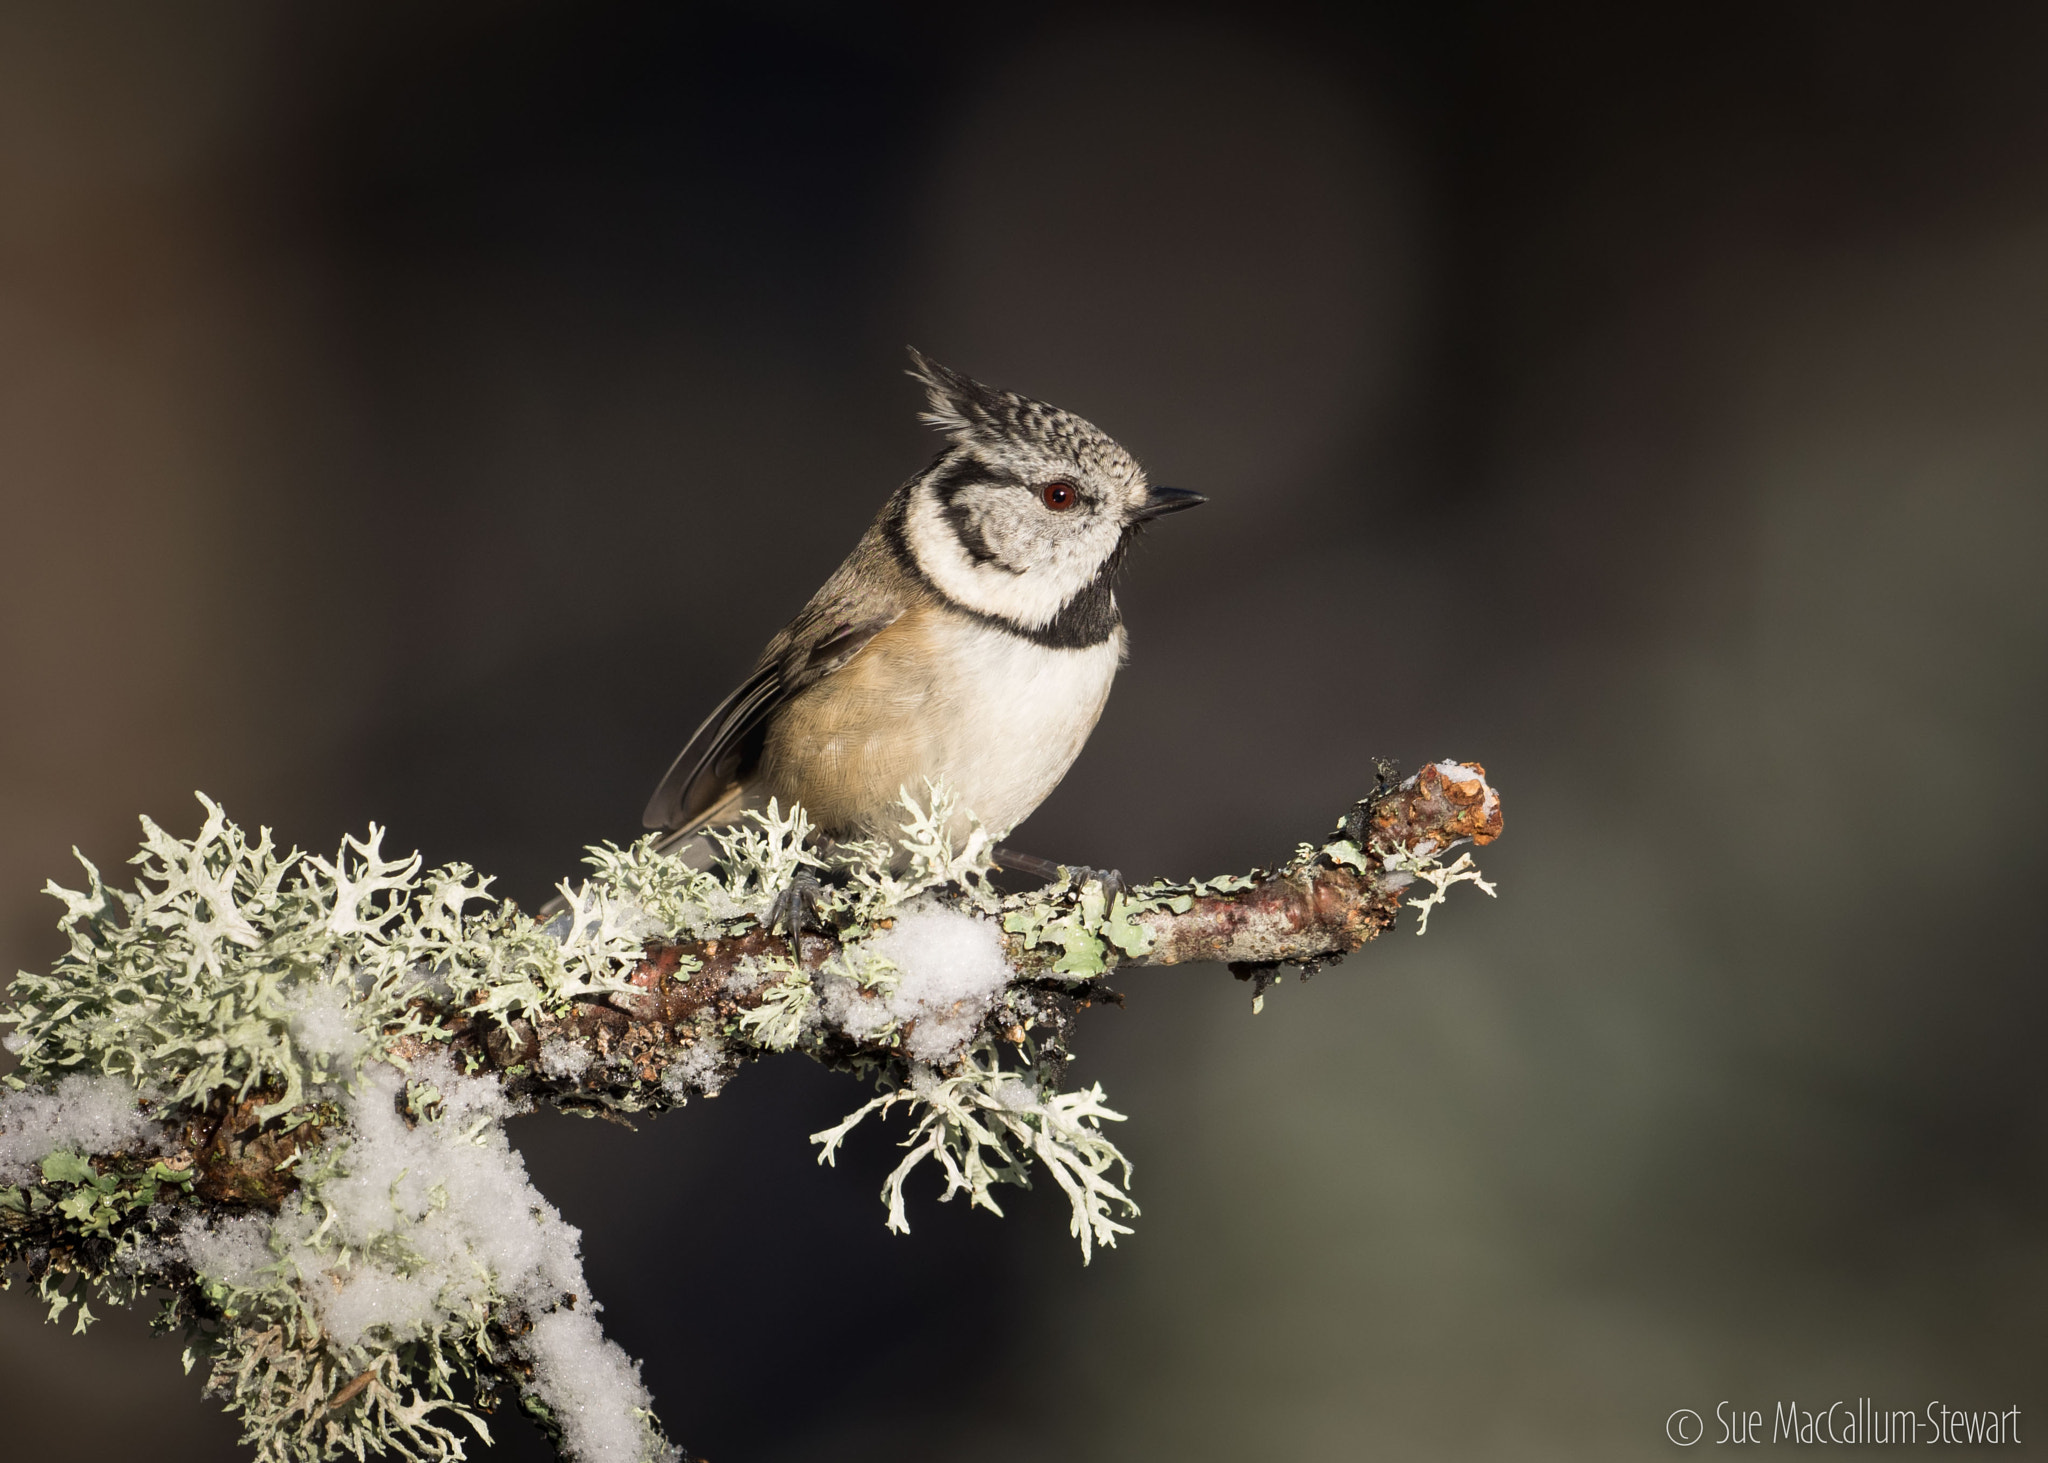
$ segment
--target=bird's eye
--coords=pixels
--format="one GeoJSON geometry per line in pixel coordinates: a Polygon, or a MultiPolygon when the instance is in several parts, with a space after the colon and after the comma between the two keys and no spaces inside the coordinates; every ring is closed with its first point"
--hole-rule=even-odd
{"type": "Polygon", "coordinates": [[[1055,511],[1065,511],[1073,507],[1079,501],[1078,494],[1070,484],[1063,482],[1055,482],[1046,485],[1041,491],[1042,500],[1047,507],[1055,511]]]}

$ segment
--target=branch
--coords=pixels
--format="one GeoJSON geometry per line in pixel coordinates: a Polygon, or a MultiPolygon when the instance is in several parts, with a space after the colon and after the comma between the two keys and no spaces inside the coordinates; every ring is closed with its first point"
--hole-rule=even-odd
{"type": "Polygon", "coordinates": [[[0,1277],[22,1269],[56,1316],[89,1297],[124,1305],[154,1285],[172,1292],[160,1325],[180,1325],[261,1459],[281,1463],[373,1448],[420,1460],[462,1457],[457,1420],[481,1433],[500,1399],[515,1399],[568,1457],[590,1462],[671,1457],[634,1364],[596,1329],[573,1235],[528,1183],[501,1124],[540,1103],[603,1117],[662,1110],[717,1093],[745,1061],[787,1049],[875,1081],[880,1094],[815,1141],[828,1163],[855,1124],[904,1106],[913,1123],[905,1157],[883,1188],[890,1228],[908,1231],[904,1182],[926,1162],[971,1203],[999,1213],[994,1186],[1027,1183],[1034,1161],[1067,1193],[1084,1258],[1130,1229],[1129,1167],[1102,1127],[1119,1120],[1099,1089],[1061,1091],[1075,1021],[1119,967],[1221,961],[1255,984],[1254,1011],[1278,969],[1332,963],[1392,926],[1404,900],[1426,917],[1456,882],[1491,889],[1454,845],[1498,836],[1500,802],[1476,765],[1443,762],[1354,805],[1329,837],[1272,870],[1115,890],[1090,874],[1005,898],[988,883],[988,836],[937,787],[892,844],[841,844],[827,867],[800,809],[770,811],[722,838],[714,868],[695,871],[640,844],[592,849],[593,879],[563,891],[568,913],[544,924],[492,899],[471,869],[383,857],[379,829],[325,861],[249,839],[212,804],[198,838],[178,841],[147,820],[136,893],[109,889],[89,863],[84,893],[57,889],[72,950],[48,976],[17,976],[7,1044],[23,1061],[0,1104],[0,1277]],[[794,939],[767,923],[777,896],[806,871],[826,874],[819,931],[794,939]]]}
{"type": "MultiPolygon", "coordinates": [[[[1099,988],[1072,980],[1117,968],[1209,962],[1256,967],[1332,965],[1393,925],[1407,890],[1441,865],[1437,857],[1458,842],[1491,843],[1503,828],[1499,800],[1478,766],[1444,762],[1349,810],[1323,846],[1305,845],[1282,867],[1188,883],[1157,882],[1115,895],[1075,877],[1002,903],[1004,954],[1020,987],[1068,989],[1084,1002],[1099,988]]],[[[621,1067],[643,1084],[659,1083],[680,1051],[690,1050],[707,1015],[735,1019],[759,1009],[765,997],[759,963],[788,958],[790,938],[750,920],[737,934],[654,946],[629,977],[633,990],[578,998],[565,1015],[551,1022],[459,1023],[455,1042],[477,1048],[480,1060],[522,1092],[561,1105],[629,1105],[619,1079],[621,1067]],[[590,1053],[592,1066],[550,1074],[537,1063],[543,1047],[570,1042],[590,1053]]],[[[885,1060],[901,1056],[900,1031],[878,1038],[841,1037],[817,1054],[847,1065],[859,1054],[885,1060]]],[[[812,973],[828,970],[846,949],[840,937],[804,933],[801,968],[812,973]]]]}

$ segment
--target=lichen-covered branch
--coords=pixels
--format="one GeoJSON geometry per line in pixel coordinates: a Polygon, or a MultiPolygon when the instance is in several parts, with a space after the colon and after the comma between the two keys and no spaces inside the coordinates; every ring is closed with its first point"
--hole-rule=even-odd
{"type": "Polygon", "coordinates": [[[379,829],[325,861],[250,839],[212,804],[198,837],[179,841],[147,821],[136,891],[111,889],[88,863],[84,892],[56,888],[71,949],[48,974],[18,974],[1,1017],[21,1066],[0,1096],[0,1284],[24,1274],[57,1316],[168,1290],[159,1326],[182,1331],[261,1460],[307,1460],[378,1451],[415,1459],[455,1459],[501,1401],[514,1401],[579,1463],[633,1463],[672,1456],[633,1363],[598,1330],[573,1233],[529,1183],[502,1123],[542,1103],[593,1116],[654,1112],[717,1093],[746,1060],[790,1050],[875,1082],[880,1095],[814,1140],[827,1163],[862,1119],[906,1108],[912,1130],[884,1192],[889,1227],[907,1232],[906,1181],[929,1163],[953,1194],[1000,1214],[994,1187],[1047,1172],[1068,1197],[1083,1258],[1130,1230],[1129,1167],[1103,1128],[1119,1120],[1100,1089],[1062,1090],[1075,1019],[1120,967],[1220,960],[1262,991],[1280,968],[1332,963],[1391,926],[1404,902],[1426,917],[1456,882],[1490,888],[1455,845],[1498,836],[1500,802],[1476,765],[1445,762],[1356,804],[1328,837],[1269,871],[1115,889],[1092,875],[1009,896],[990,885],[989,836],[938,787],[906,805],[899,839],[818,850],[800,809],[766,813],[721,837],[713,867],[696,870],[640,844],[591,850],[592,878],[562,890],[567,913],[542,922],[492,898],[473,870],[384,857],[379,829]],[[816,920],[798,936],[766,924],[779,895],[800,877],[820,881],[816,920]]]}

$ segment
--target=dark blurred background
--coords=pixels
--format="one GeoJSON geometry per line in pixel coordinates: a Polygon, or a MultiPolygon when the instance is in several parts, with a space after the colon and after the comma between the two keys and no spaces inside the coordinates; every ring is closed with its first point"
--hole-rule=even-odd
{"type": "MultiPolygon", "coordinates": [[[[1132,973],[1129,1009],[1091,1015],[1077,1073],[1130,1115],[1138,1233],[1084,1271],[1057,1192],[1023,1194],[1002,1222],[917,1193],[908,1239],[885,1234],[876,1190],[895,1150],[872,1131],[830,1172],[804,1141],[863,1093],[793,1058],[638,1132],[543,1115],[516,1125],[537,1182],[584,1231],[590,1278],[676,1435],[713,1459],[1626,1459],[1661,1453],[1672,1408],[1875,1399],[2041,1412],[2048,1263],[2039,955],[2048,443],[2048,10],[2038,6],[832,6],[10,5],[0,12],[0,924],[9,968],[57,953],[43,879],[130,853],[139,811],[191,833],[194,788],[316,850],[375,819],[433,860],[469,859],[530,903],[596,838],[624,836],[673,750],[929,453],[902,345],[1090,416],[1210,507],[1154,531],[1124,588],[1135,653],[1087,753],[1019,842],[1135,875],[1216,873],[1287,852],[1369,787],[1372,757],[1481,759],[1504,791],[1508,835],[1482,858],[1499,901],[1458,891],[1424,942],[1406,929],[1253,1016],[1219,968],[1132,973]]],[[[0,1302],[0,1407],[11,1457],[227,1459],[234,1431],[133,1315],[69,1338],[18,1291],[0,1302]]],[[[496,1458],[540,1456],[516,1420],[496,1458]]]]}

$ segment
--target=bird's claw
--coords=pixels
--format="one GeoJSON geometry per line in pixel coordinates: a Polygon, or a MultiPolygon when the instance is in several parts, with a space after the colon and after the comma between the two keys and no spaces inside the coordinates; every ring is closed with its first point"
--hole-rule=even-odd
{"type": "Polygon", "coordinates": [[[1050,887],[1069,879],[1076,891],[1092,880],[1101,883],[1106,900],[1112,900],[1129,887],[1119,871],[1112,869],[1099,869],[1083,864],[1060,864],[1022,851],[1000,846],[993,850],[993,860],[1000,868],[1038,879],[1050,887]]]}
{"type": "Polygon", "coordinates": [[[770,904],[767,912],[766,925],[771,932],[780,929],[787,931],[793,956],[801,963],[801,937],[806,929],[823,930],[823,925],[818,913],[818,901],[825,887],[808,868],[799,867],[770,904]]]}
{"type": "Polygon", "coordinates": [[[1117,895],[1126,892],[1129,886],[1120,871],[1113,869],[1100,869],[1085,865],[1064,865],[1063,869],[1078,891],[1092,881],[1101,885],[1106,902],[1113,902],[1117,895]]]}

